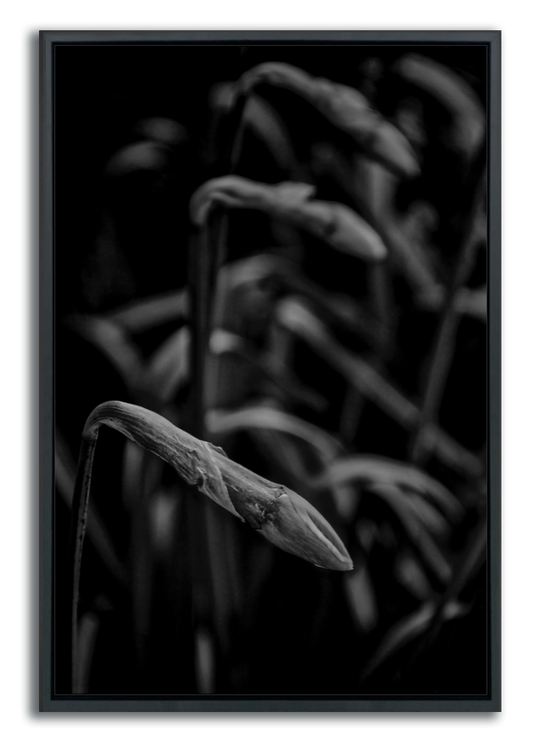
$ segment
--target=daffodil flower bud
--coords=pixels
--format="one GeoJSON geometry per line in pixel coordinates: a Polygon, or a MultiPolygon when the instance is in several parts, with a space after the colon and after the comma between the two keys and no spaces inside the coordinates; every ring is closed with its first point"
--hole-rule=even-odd
{"type": "Polygon", "coordinates": [[[312,200],[315,190],[313,186],[301,183],[288,182],[272,185],[257,182],[235,175],[228,175],[210,180],[201,186],[192,197],[190,204],[191,219],[197,226],[205,223],[212,208],[217,204],[227,208],[260,210],[276,219],[292,224],[316,236],[338,251],[374,262],[383,260],[386,255],[386,248],[380,236],[366,221],[350,208],[340,203],[312,200]]]}
{"type": "Polygon", "coordinates": [[[294,66],[285,63],[269,62],[255,67],[243,75],[240,84],[244,92],[249,92],[259,84],[264,83],[289,90],[305,99],[335,126],[350,136],[361,150],[393,172],[405,178],[416,177],[420,171],[416,156],[408,140],[396,127],[370,106],[368,100],[357,90],[342,84],[336,83],[324,78],[317,78],[294,66]]]}
{"type": "Polygon", "coordinates": [[[73,685],[76,685],[77,617],[81,559],[88,508],[93,461],[99,430],[102,425],[111,427],[170,464],[187,484],[197,487],[199,491],[248,524],[273,544],[320,567],[342,571],[352,570],[353,566],[351,559],[342,542],[328,522],[303,498],[285,486],[271,482],[228,458],[223,450],[182,431],[160,415],[138,406],[114,401],[102,404],[91,413],[84,427],[74,495],[71,546],[72,564],[72,610],[71,639],[73,674],[73,685]]]}

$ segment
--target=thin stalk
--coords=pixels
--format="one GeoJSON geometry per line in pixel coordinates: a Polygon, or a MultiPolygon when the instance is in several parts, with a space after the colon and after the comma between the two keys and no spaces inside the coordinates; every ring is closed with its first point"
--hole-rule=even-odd
{"type": "MultiPolygon", "coordinates": [[[[204,269],[197,267],[196,274],[205,273],[205,280],[197,278],[195,282],[197,288],[202,291],[198,301],[198,310],[193,309],[193,315],[202,315],[202,324],[197,326],[196,349],[203,348],[194,361],[193,382],[199,381],[193,388],[196,394],[195,419],[197,423],[196,436],[204,439],[205,427],[205,404],[210,400],[206,390],[207,383],[206,364],[209,360],[209,341],[213,323],[214,302],[217,291],[218,273],[227,260],[229,220],[227,209],[217,208],[201,230],[201,240],[204,269]],[[199,415],[201,411],[201,426],[199,415]]],[[[228,566],[228,552],[220,542],[223,531],[213,508],[203,505],[192,511],[196,516],[196,528],[207,533],[201,544],[205,552],[205,565],[199,569],[200,588],[210,592],[210,601],[214,609],[214,624],[218,637],[219,647],[225,655],[229,648],[229,635],[230,599],[226,596],[233,591],[228,566]]],[[[234,134],[230,141],[228,174],[235,174],[242,150],[244,134],[244,113],[248,96],[240,92],[232,112],[230,122],[230,132],[234,134]]],[[[216,682],[216,657],[213,669],[212,683],[216,682]]],[[[204,634],[204,638],[212,639],[211,627],[204,634]]],[[[217,655],[218,650],[212,648],[212,654],[217,655]]]]}
{"type": "Polygon", "coordinates": [[[192,344],[192,392],[191,396],[192,412],[190,426],[192,431],[199,439],[203,438],[205,430],[204,418],[205,402],[206,359],[209,342],[209,334],[210,326],[209,319],[211,290],[209,289],[210,269],[210,259],[208,229],[204,224],[196,237],[190,260],[191,316],[192,344]]]}
{"type": "MultiPolygon", "coordinates": [[[[413,431],[420,421],[420,411],[417,405],[410,401],[376,370],[365,361],[347,350],[330,336],[328,330],[299,302],[287,300],[278,307],[278,319],[281,325],[305,341],[327,362],[343,376],[354,390],[362,393],[366,399],[372,401],[376,406],[408,431],[413,431]],[[305,317],[300,316],[299,307],[305,311],[305,317]]],[[[433,445],[440,459],[456,471],[469,475],[479,474],[484,467],[477,456],[466,449],[437,425],[431,422],[427,427],[426,439],[433,445]]]]}
{"type": "MultiPolygon", "coordinates": [[[[370,165],[363,161],[361,168],[363,170],[361,182],[366,186],[365,194],[368,204],[360,200],[358,209],[363,217],[381,236],[387,248],[387,257],[381,262],[369,268],[369,284],[372,294],[376,329],[373,333],[372,342],[373,353],[368,364],[381,374],[389,357],[394,323],[393,315],[394,305],[391,280],[391,251],[388,245],[388,238],[383,233],[384,218],[380,210],[381,192],[382,186],[377,180],[377,175],[374,163],[370,165]]],[[[349,387],[342,411],[340,432],[347,445],[351,445],[355,438],[365,402],[364,394],[349,387]]]]}
{"type": "MultiPolygon", "coordinates": [[[[129,583],[128,573],[115,548],[106,528],[97,511],[95,509],[87,521],[87,533],[96,553],[105,567],[110,578],[116,586],[122,590],[126,590],[129,583]]],[[[68,448],[61,434],[56,430],[56,446],[55,471],[57,488],[70,512],[74,492],[76,472],[76,466],[74,460],[70,457],[68,448]]]]}
{"type": "Polygon", "coordinates": [[[81,553],[86,530],[90,488],[95,449],[98,437],[98,427],[94,432],[82,437],[80,453],[72,506],[72,520],[69,548],[70,552],[69,558],[70,560],[72,605],[70,637],[71,673],[72,689],[73,693],[78,693],[80,689],[79,680],[78,652],[78,614],[79,586],[81,567],[81,553]]]}
{"type": "MultiPolygon", "coordinates": [[[[395,322],[393,314],[394,305],[391,280],[390,249],[383,262],[370,269],[370,282],[374,299],[375,311],[379,325],[379,337],[376,351],[382,367],[387,361],[392,338],[393,327],[395,322]]],[[[367,186],[369,206],[363,213],[363,217],[381,234],[381,229],[384,223],[384,217],[381,207],[383,186],[380,177],[380,172],[376,165],[363,162],[364,175],[367,186]]]]}
{"type": "MultiPolygon", "coordinates": [[[[218,274],[227,257],[228,217],[227,212],[219,209],[201,226],[190,261],[192,355],[191,432],[202,440],[205,436],[205,408],[208,401],[206,364],[209,360],[210,333],[213,325],[214,300],[216,293],[218,274]]],[[[194,599],[196,615],[204,632],[204,638],[211,639],[212,626],[210,614],[210,604],[214,602],[215,618],[219,625],[226,620],[221,614],[223,608],[218,590],[226,568],[218,546],[213,543],[217,521],[213,516],[213,510],[193,502],[188,511],[194,554],[191,561],[191,568],[195,575],[194,599]],[[205,530],[211,531],[211,535],[205,536],[205,530]]],[[[241,93],[238,97],[230,119],[230,129],[235,133],[229,145],[229,174],[234,172],[241,152],[244,129],[243,115],[247,97],[241,93]]],[[[193,489],[187,492],[192,501],[196,501],[198,492],[193,489]]]]}
{"type": "Polygon", "coordinates": [[[452,281],[448,288],[437,333],[434,342],[427,379],[423,394],[419,421],[411,439],[410,458],[414,463],[421,464],[426,456],[433,450],[428,440],[428,426],[436,423],[440,406],[454,355],[457,329],[461,315],[457,308],[456,301],[471,269],[475,256],[475,242],[477,235],[477,213],[482,190],[482,181],[479,182],[468,216],[462,242],[460,247],[452,281]]]}
{"type": "Polygon", "coordinates": [[[154,508],[146,503],[145,499],[153,497],[153,485],[160,482],[160,467],[154,457],[148,455],[135,444],[127,444],[124,451],[123,492],[124,502],[129,509],[131,522],[130,555],[130,567],[132,624],[137,655],[137,665],[143,671],[146,666],[146,650],[150,627],[155,560],[150,531],[151,512],[154,508]],[[158,476],[151,478],[150,465],[154,465],[158,476]]]}
{"type": "Polygon", "coordinates": [[[376,317],[379,322],[378,342],[375,349],[378,357],[381,364],[384,364],[387,357],[390,344],[392,310],[394,310],[388,263],[386,258],[384,261],[370,268],[371,280],[371,286],[373,293],[376,317]]]}
{"type": "MultiPolygon", "coordinates": [[[[376,316],[377,330],[373,344],[373,352],[367,363],[378,373],[382,374],[389,353],[391,338],[391,312],[393,308],[392,293],[388,268],[388,259],[370,268],[370,284],[373,291],[374,308],[376,316]]],[[[347,446],[352,445],[356,436],[359,423],[365,405],[366,397],[361,391],[356,391],[349,385],[343,405],[340,424],[340,433],[347,446]]]]}
{"type": "MultiPolygon", "coordinates": [[[[228,151],[229,155],[227,161],[227,174],[236,174],[242,151],[244,136],[244,115],[248,97],[246,93],[240,91],[230,116],[230,138],[228,151]]],[[[227,254],[229,222],[227,209],[218,209],[213,218],[212,238],[215,238],[210,277],[211,289],[215,292],[219,269],[226,263],[227,254]]]]}
{"type": "MultiPolygon", "coordinates": [[[[209,356],[208,350],[211,325],[211,305],[216,279],[210,244],[210,232],[208,222],[200,228],[195,240],[190,266],[191,309],[192,355],[191,404],[192,410],[189,429],[198,439],[204,439],[205,433],[206,382],[207,378],[206,367],[209,356]]],[[[190,565],[191,569],[193,608],[196,630],[201,629],[213,653],[213,635],[212,598],[213,580],[210,569],[211,551],[205,534],[208,510],[199,501],[199,492],[194,488],[188,488],[185,492],[187,503],[186,507],[191,545],[190,565]]],[[[201,676],[197,675],[198,691],[202,684],[201,676]]],[[[215,676],[209,675],[207,683],[213,684],[215,676]]],[[[199,650],[201,646],[196,638],[194,650],[199,650]]]]}

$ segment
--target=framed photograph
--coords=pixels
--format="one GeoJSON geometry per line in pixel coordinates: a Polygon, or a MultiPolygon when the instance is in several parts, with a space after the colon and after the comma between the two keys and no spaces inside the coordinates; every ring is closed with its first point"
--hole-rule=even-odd
{"type": "Polygon", "coordinates": [[[500,711],[500,31],[334,32],[137,32],[42,31],[41,50],[41,711],[303,712],[500,711]]]}

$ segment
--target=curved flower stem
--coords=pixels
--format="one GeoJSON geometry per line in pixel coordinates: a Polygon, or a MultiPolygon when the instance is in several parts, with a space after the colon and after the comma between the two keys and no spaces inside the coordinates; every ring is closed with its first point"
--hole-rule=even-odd
{"type": "Polygon", "coordinates": [[[70,636],[71,673],[72,689],[73,693],[80,693],[78,662],[78,614],[79,586],[81,567],[81,558],[87,520],[93,462],[98,435],[98,426],[94,431],[82,437],[80,453],[72,506],[72,520],[69,548],[70,552],[71,590],[71,600],[72,604],[70,636]]]}
{"type": "Polygon", "coordinates": [[[191,399],[192,403],[191,430],[201,440],[204,436],[205,387],[206,361],[209,343],[211,303],[213,288],[210,284],[210,253],[208,231],[208,227],[204,224],[194,239],[196,247],[193,246],[190,261],[191,317],[192,341],[192,392],[191,399]]]}
{"type": "Polygon", "coordinates": [[[234,107],[231,118],[233,127],[233,138],[231,142],[229,164],[229,174],[233,174],[241,156],[244,133],[244,115],[249,96],[249,92],[245,92],[239,91],[234,107]]]}
{"type": "MultiPolygon", "coordinates": [[[[241,156],[244,136],[244,114],[249,95],[244,92],[239,92],[230,117],[230,133],[234,133],[230,138],[227,174],[237,174],[237,167],[241,156]]],[[[212,260],[210,277],[212,290],[216,291],[217,274],[226,261],[228,240],[228,214],[226,209],[220,209],[212,220],[214,243],[214,250],[212,260]]]]}
{"type": "MultiPolygon", "coordinates": [[[[393,312],[394,304],[391,280],[391,265],[392,255],[389,239],[384,229],[387,223],[386,217],[380,209],[382,186],[376,179],[375,164],[368,165],[363,162],[360,180],[366,185],[368,205],[363,204],[357,208],[363,217],[380,235],[388,251],[387,255],[380,264],[369,266],[368,279],[373,302],[375,321],[372,342],[373,353],[369,358],[369,365],[382,375],[389,358],[394,324],[393,312]]],[[[349,387],[343,406],[340,429],[341,434],[347,445],[352,445],[356,437],[360,421],[366,401],[362,393],[349,387]]]]}

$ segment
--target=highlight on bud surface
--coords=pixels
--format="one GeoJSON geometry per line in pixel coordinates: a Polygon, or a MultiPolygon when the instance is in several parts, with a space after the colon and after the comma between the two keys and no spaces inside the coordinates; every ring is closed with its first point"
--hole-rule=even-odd
{"type": "Polygon", "coordinates": [[[305,559],[320,567],[344,571],[350,570],[354,567],[350,557],[344,546],[332,528],[312,505],[292,490],[280,486],[280,490],[285,490],[278,498],[279,506],[271,523],[264,525],[260,531],[263,536],[275,545],[288,552],[305,559]]]}
{"type": "Polygon", "coordinates": [[[357,90],[345,85],[336,83],[324,78],[317,78],[294,66],[285,63],[269,62],[257,66],[248,71],[241,79],[241,86],[244,92],[249,92],[257,85],[263,83],[287,89],[304,98],[335,126],[352,137],[360,149],[400,176],[410,178],[417,176],[420,171],[415,153],[405,136],[379,113],[372,109],[367,99],[357,90]]]}
{"type": "Polygon", "coordinates": [[[274,185],[260,183],[235,175],[227,175],[207,181],[193,195],[190,204],[191,219],[197,226],[205,223],[212,208],[217,204],[228,208],[253,209],[262,211],[276,219],[290,223],[314,235],[339,251],[371,261],[380,261],[386,257],[386,248],[380,236],[366,221],[350,208],[340,203],[313,200],[315,188],[307,183],[284,182],[274,185]]]}

